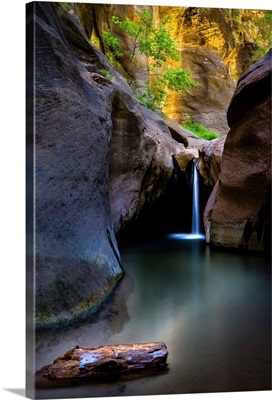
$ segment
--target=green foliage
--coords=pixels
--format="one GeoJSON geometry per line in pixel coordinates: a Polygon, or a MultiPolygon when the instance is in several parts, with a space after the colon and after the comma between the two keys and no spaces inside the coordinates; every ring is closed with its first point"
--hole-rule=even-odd
{"type": "Polygon", "coordinates": [[[238,9],[231,9],[231,17],[234,25],[237,27],[239,26],[240,22],[239,15],[240,17],[240,10],[238,9]]]}
{"type": "Polygon", "coordinates": [[[202,125],[192,121],[190,117],[188,116],[186,119],[186,123],[182,126],[186,129],[189,130],[194,133],[198,136],[202,138],[207,140],[211,140],[219,137],[220,136],[216,133],[208,130],[203,126],[202,125]]]}
{"type": "Polygon", "coordinates": [[[166,26],[169,21],[170,16],[166,18],[156,27],[154,26],[152,13],[148,11],[145,7],[139,14],[139,17],[138,21],[122,21],[119,17],[113,16],[112,19],[113,23],[119,27],[119,29],[124,31],[133,38],[133,50],[131,54],[130,61],[134,58],[136,48],[138,48],[140,52],[153,60],[153,67],[160,67],[167,59],[169,57],[175,60],[179,60],[180,55],[176,48],[177,42],[171,35],[170,31],[166,26]]]}
{"type": "MultiPolygon", "coordinates": [[[[128,80],[135,92],[137,98],[145,105],[153,110],[157,110],[158,106],[162,106],[166,105],[169,91],[181,92],[190,89],[198,84],[190,79],[190,74],[183,69],[165,66],[168,58],[177,61],[181,60],[181,55],[177,48],[178,41],[171,36],[170,30],[167,26],[172,16],[168,16],[155,28],[152,14],[147,8],[143,8],[139,14],[138,20],[134,21],[122,20],[116,16],[111,17],[113,22],[121,31],[124,31],[131,36],[133,45],[127,68],[128,80]],[[135,55],[136,49],[148,58],[147,74],[149,78],[144,87],[140,89],[135,83],[131,69],[135,55]]],[[[103,39],[109,51],[106,55],[111,63],[115,66],[120,67],[119,60],[124,55],[120,50],[120,42],[118,38],[113,35],[108,31],[103,32],[103,39]]]]}
{"type": "Polygon", "coordinates": [[[255,39],[257,44],[260,47],[254,52],[253,56],[253,60],[257,60],[263,57],[266,53],[272,46],[272,11],[270,10],[265,10],[263,16],[255,19],[254,23],[258,26],[260,32],[260,36],[255,39]]]}
{"type": "Polygon", "coordinates": [[[100,43],[100,40],[98,38],[90,39],[92,38],[89,39],[91,43],[92,43],[97,47],[99,47],[100,43]]]}
{"type": "Polygon", "coordinates": [[[116,37],[109,32],[111,31],[104,31],[103,34],[103,39],[109,50],[106,54],[107,57],[113,66],[114,65],[117,69],[120,65],[120,64],[118,60],[123,54],[120,50],[120,40],[116,37]]]}
{"type": "Polygon", "coordinates": [[[163,76],[163,81],[162,83],[164,84],[170,89],[177,92],[180,92],[188,90],[192,87],[198,86],[198,83],[192,80],[191,81],[190,73],[187,72],[183,69],[178,68],[168,67],[166,71],[162,76],[163,76]]]}
{"type": "Polygon", "coordinates": [[[103,38],[105,42],[110,49],[115,55],[116,57],[120,57],[122,54],[119,49],[120,44],[120,40],[116,37],[111,34],[110,31],[104,31],[103,36],[103,38]]]}
{"type": "Polygon", "coordinates": [[[67,11],[69,12],[71,9],[71,3],[63,2],[61,2],[57,3],[67,11]]]}
{"type": "Polygon", "coordinates": [[[172,67],[168,67],[163,73],[161,70],[161,74],[158,74],[154,77],[156,78],[152,84],[148,80],[145,84],[145,87],[142,91],[140,95],[137,92],[137,98],[145,105],[153,110],[158,110],[158,106],[163,106],[167,104],[168,97],[168,93],[167,89],[179,93],[183,91],[189,90],[190,88],[198,85],[198,83],[191,80],[189,73],[182,69],[172,67]]]}
{"type": "Polygon", "coordinates": [[[159,111],[159,109],[157,105],[157,97],[154,93],[154,89],[153,92],[150,87],[149,82],[146,82],[145,87],[142,91],[138,88],[134,88],[135,95],[138,100],[145,106],[150,109],[154,111],[159,111]]]}
{"type": "Polygon", "coordinates": [[[100,68],[99,73],[108,79],[110,79],[110,80],[114,78],[112,74],[110,74],[107,70],[103,69],[101,69],[100,68]]]}

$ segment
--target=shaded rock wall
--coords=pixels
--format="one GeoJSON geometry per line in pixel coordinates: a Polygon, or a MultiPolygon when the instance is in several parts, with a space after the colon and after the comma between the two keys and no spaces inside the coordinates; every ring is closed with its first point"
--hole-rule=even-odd
{"type": "Polygon", "coordinates": [[[173,155],[182,152],[187,156],[185,148],[173,139],[165,122],[156,114],[140,105],[122,76],[114,69],[102,53],[90,43],[77,19],[54,3],[35,3],[35,34],[36,64],[35,74],[36,92],[35,107],[36,122],[35,131],[36,163],[35,168],[36,202],[36,323],[39,327],[67,323],[91,310],[95,310],[113,289],[123,273],[114,233],[124,230],[131,224],[164,193],[174,170],[173,155]],[[101,73],[101,69],[108,70],[108,78],[101,73]]]}
{"type": "Polygon", "coordinates": [[[204,184],[208,187],[213,188],[217,181],[221,170],[221,163],[224,146],[226,138],[226,134],[220,138],[214,139],[202,145],[199,150],[199,158],[197,161],[199,167],[199,171],[204,180],[204,184]]]}
{"type": "Polygon", "coordinates": [[[113,134],[109,157],[110,185],[110,197],[111,211],[114,227],[116,232],[122,231],[127,228],[139,218],[140,214],[150,208],[154,202],[164,195],[168,181],[171,177],[174,167],[172,157],[173,155],[181,152],[186,157],[187,151],[174,140],[172,138],[169,130],[164,122],[159,115],[142,106],[132,97],[123,96],[113,102],[113,134]]]}
{"type": "Polygon", "coordinates": [[[35,136],[36,157],[35,176],[36,252],[36,322],[38,326],[52,325],[64,323],[95,308],[110,292],[122,275],[119,254],[110,220],[107,163],[112,126],[110,116],[110,103],[92,75],[84,65],[83,52],[88,51],[90,61],[100,63],[104,62],[85,39],[80,29],[62,9],[50,3],[36,3],[35,8],[35,37],[36,55],[35,78],[36,87],[35,112],[36,117],[35,136]]]}
{"type": "MultiPolygon", "coordinates": [[[[129,35],[125,35],[112,21],[112,16],[117,16],[122,20],[135,20],[139,11],[143,8],[143,6],[133,5],[103,4],[96,4],[80,3],[76,5],[76,12],[88,37],[94,43],[106,54],[109,50],[103,38],[103,34],[105,31],[109,31],[120,40],[120,47],[124,55],[117,61],[121,63],[118,70],[125,78],[132,74],[136,80],[147,80],[147,76],[146,72],[147,66],[147,58],[144,56],[136,49],[134,61],[130,62],[130,56],[133,50],[134,46],[133,40],[129,35]]],[[[147,6],[148,10],[152,11],[152,6],[147,6]]]]}
{"type": "Polygon", "coordinates": [[[271,198],[270,194],[271,188],[271,50],[264,58],[251,67],[241,76],[235,93],[228,109],[228,121],[231,128],[227,136],[222,158],[221,171],[218,182],[208,202],[204,216],[206,228],[210,231],[211,242],[217,245],[227,247],[242,248],[259,251],[270,251],[271,241],[271,198]]]}

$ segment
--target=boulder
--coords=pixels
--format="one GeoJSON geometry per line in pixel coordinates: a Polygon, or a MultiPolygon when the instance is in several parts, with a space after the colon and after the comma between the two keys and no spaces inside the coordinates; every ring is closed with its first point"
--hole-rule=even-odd
{"type": "Polygon", "coordinates": [[[225,142],[226,138],[226,135],[219,138],[211,140],[200,147],[199,152],[199,157],[198,161],[199,171],[203,179],[203,183],[209,187],[213,188],[218,179],[221,169],[221,161],[225,142]]]}
{"type": "Polygon", "coordinates": [[[195,157],[198,157],[198,149],[200,149],[203,145],[207,144],[207,140],[201,138],[192,132],[188,130],[183,127],[178,123],[176,121],[165,115],[163,115],[163,119],[171,133],[172,137],[178,142],[184,145],[187,149],[191,149],[195,154],[195,157]]]}
{"type": "Polygon", "coordinates": [[[231,128],[227,136],[224,148],[218,184],[213,203],[209,202],[206,211],[205,225],[210,225],[211,242],[216,245],[226,247],[240,248],[257,251],[270,251],[271,241],[271,198],[270,194],[271,186],[271,84],[271,50],[263,59],[253,65],[241,76],[235,93],[228,110],[228,120],[231,128]]]}
{"type": "Polygon", "coordinates": [[[182,172],[185,172],[186,168],[188,164],[191,159],[199,157],[199,151],[201,147],[206,145],[207,141],[194,134],[194,133],[184,128],[178,123],[172,119],[165,115],[164,114],[163,118],[167,126],[170,131],[171,135],[177,142],[181,143],[181,148],[180,152],[176,154],[174,158],[177,162],[182,172]]]}

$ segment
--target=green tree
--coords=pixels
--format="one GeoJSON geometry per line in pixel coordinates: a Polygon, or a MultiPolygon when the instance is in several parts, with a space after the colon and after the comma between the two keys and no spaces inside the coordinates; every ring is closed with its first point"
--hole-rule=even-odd
{"type": "Polygon", "coordinates": [[[254,22],[258,27],[260,32],[260,36],[255,39],[257,44],[260,47],[254,52],[253,56],[253,60],[257,60],[263,57],[266,53],[272,46],[272,11],[270,10],[265,10],[262,17],[258,18],[256,18],[254,22]]]}
{"type": "MultiPolygon", "coordinates": [[[[176,39],[172,37],[170,30],[167,26],[171,17],[169,16],[159,23],[157,27],[154,26],[152,13],[144,7],[139,14],[138,19],[133,21],[123,20],[116,16],[112,16],[112,21],[122,31],[131,36],[132,40],[132,49],[129,56],[127,72],[128,77],[128,81],[135,93],[137,98],[145,105],[154,110],[161,106],[167,105],[168,91],[182,92],[188,90],[198,84],[190,78],[190,73],[182,69],[166,65],[169,58],[176,61],[181,60],[181,54],[177,47],[178,43],[176,39]],[[134,77],[135,72],[132,68],[137,48],[140,53],[145,55],[148,59],[147,70],[147,80],[144,87],[137,82],[134,77]]],[[[120,50],[120,44],[119,39],[114,36],[107,30],[103,35],[103,39],[111,52],[106,54],[115,67],[119,65],[119,61],[123,54],[120,50]]]]}

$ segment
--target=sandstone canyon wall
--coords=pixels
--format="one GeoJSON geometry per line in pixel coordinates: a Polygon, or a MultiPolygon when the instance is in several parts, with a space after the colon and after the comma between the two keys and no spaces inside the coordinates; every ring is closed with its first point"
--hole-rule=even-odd
{"type": "Polygon", "coordinates": [[[123,271],[114,232],[121,231],[138,218],[142,211],[163,195],[174,168],[173,155],[182,154],[187,158],[190,151],[172,138],[170,130],[160,116],[142,106],[135,98],[130,88],[122,77],[111,65],[100,50],[90,43],[78,21],[57,4],[49,3],[35,3],[35,34],[35,152],[36,162],[35,166],[36,260],[36,324],[41,327],[66,323],[96,308],[107,297],[123,274],[123,271]],[[103,69],[109,72],[108,78],[100,74],[103,69]]]}
{"type": "MultiPolygon", "coordinates": [[[[258,30],[253,25],[245,24],[245,21],[250,21],[256,17],[258,12],[251,10],[240,10],[238,15],[233,13],[238,10],[213,9],[186,7],[147,6],[148,10],[153,13],[154,23],[159,24],[166,16],[170,16],[169,27],[173,36],[178,40],[181,53],[180,61],[176,62],[171,61],[172,65],[184,68],[191,73],[192,78],[199,82],[199,86],[186,93],[179,94],[170,92],[168,104],[163,109],[164,113],[178,122],[183,122],[186,115],[190,116],[193,120],[222,135],[227,133],[228,129],[226,111],[234,91],[237,78],[251,65],[253,52],[257,47],[254,37],[258,34],[258,30]]],[[[105,52],[109,51],[103,39],[103,32],[108,30],[120,40],[123,56],[119,59],[120,65],[119,71],[126,77],[129,66],[128,60],[132,50],[133,45],[131,37],[118,29],[111,19],[113,15],[117,16],[122,20],[136,20],[137,16],[144,6],[107,4],[103,5],[85,4],[77,4],[76,12],[90,40],[97,44],[105,52]]],[[[138,81],[147,81],[146,68],[148,60],[136,49],[135,57],[132,63],[131,69],[134,73],[134,79],[138,81]]]]}
{"type": "Polygon", "coordinates": [[[271,243],[271,68],[272,54],[271,49],[265,57],[253,65],[241,76],[234,95],[228,109],[228,120],[230,128],[225,143],[221,165],[221,172],[217,183],[207,205],[204,216],[206,229],[210,234],[210,239],[212,243],[219,246],[261,251],[267,251],[270,255],[271,243]]]}
{"type": "Polygon", "coordinates": [[[36,163],[35,167],[36,261],[36,326],[46,326],[64,323],[91,309],[95,309],[115,285],[122,275],[119,253],[110,221],[110,211],[107,180],[107,156],[111,135],[110,105],[105,94],[83,61],[84,52],[88,51],[90,59],[102,65],[103,60],[92,48],[69,16],[52,3],[35,3],[35,21],[34,19],[36,60],[35,71],[35,153],[36,163]],[[81,53],[76,53],[76,48],[80,49],[81,53]]]}
{"type": "MultiPolygon", "coordinates": [[[[208,146],[205,142],[166,116],[162,117],[141,105],[122,75],[116,71],[101,51],[88,38],[100,35],[105,26],[110,27],[111,21],[110,16],[122,11],[123,15],[137,13],[138,7],[105,5],[79,5],[75,7],[84,29],[75,15],[67,13],[58,3],[45,3],[34,4],[35,51],[35,188],[36,320],[37,326],[42,327],[61,325],[95,310],[114,288],[123,274],[123,270],[115,237],[116,233],[124,231],[135,224],[166,192],[177,165],[182,174],[191,158],[198,156],[198,149],[202,148],[202,154],[207,161],[213,151],[217,163],[221,154],[224,138],[208,146]]],[[[209,218],[212,228],[211,240],[214,244],[236,246],[242,234],[245,247],[254,248],[253,242],[264,243],[258,239],[265,226],[264,219],[269,178],[263,171],[268,167],[267,124],[258,121],[258,114],[263,122],[267,117],[268,98],[261,94],[256,103],[248,103],[247,95],[241,98],[239,93],[256,93],[259,87],[251,83],[251,72],[242,77],[228,113],[231,130],[228,136],[216,203],[210,209],[209,218]],[[252,212],[241,215],[238,225],[232,219],[229,223],[229,232],[239,239],[221,238],[222,226],[227,224],[220,212],[220,200],[226,212],[231,209],[232,197],[227,203],[228,193],[234,193],[234,201],[248,184],[252,191],[247,192],[252,204],[247,208],[252,212]],[[236,169],[247,170],[242,161],[257,166],[251,178],[244,179],[246,172],[239,174],[240,182],[232,182],[227,171],[231,170],[232,154],[237,162],[236,169]],[[252,188],[255,184],[260,185],[261,191],[257,201],[256,194],[252,188]],[[243,116],[236,114],[237,109],[243,110],[243,116]],[[253,203],[257,205],[252,213],[253,203]]],[[[218,168],[206,172],[207,185],[213,186],[218,176],[218,168]]],[[[216,77],[220,54],[216,50],[211,57],[215,60],[212,68],[216,77]]],[[[145,65],[146,59],[138,55],[135,61],[136,65],[145,65]]],[[[216,83],[218,91],[229,81],[225,79],[216,83]]],[[[202,65],[206,60],[195,56],[194,63],[202,65]]],[[[219,108],[212,107],[211,113],[218,116],[219,108]]],[[[161,10],[154,9],[154,17],[159,18],[161,10]]],[[[194,45],[203,56],[205,48],[194,45]]],[[[229,98],[232,82],[227,90],[228,94],[224,102],[229,98]]],[[[123,37],[126,47],[130,46],[129,40],[123,37]]],[[[225,125],[220,122],[221,132],[225,131],[225,125]]],[[[224,75],[228,68],[224,63],[224,75]]],[[[125,77],[125,62],[122,67],[125,77]]],[[[259,72],[264,68],[261,62],[259,72]]],[[[239,201],[234,206],[239,208],[239,201]]]]}

